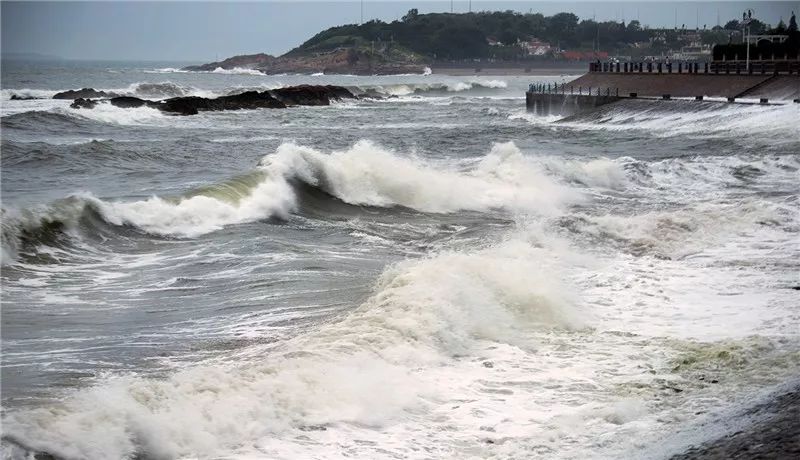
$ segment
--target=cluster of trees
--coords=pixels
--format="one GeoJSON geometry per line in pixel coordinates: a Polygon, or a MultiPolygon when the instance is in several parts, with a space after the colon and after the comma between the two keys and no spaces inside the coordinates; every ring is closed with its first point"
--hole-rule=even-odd
{"type": "MultiPolygon", "coordinates": [[[[763,40],[749,44],[749,57],[754,60],[789,59],[798,59],[800,52],[800,34],[794,13],[790,19],[788,26],[781,21],[775,28],[771,28],[755,19],[749,21],[750,35],[788,35],[787,39],[782,43],[763,40]]],[[[715,46],[713,52],[713,60],[739,60],[744,59],[748,51],[748,45],[741,43],[728,43],[715,46]]],[[[730,21],[724,26],[728,30],[741,30],[743,25],[738,21],[730,21]]]]}
{"type": "MultiPolygon", "coordinates": [[[[539,13],[525,14],[511,11],[456,14],[442,13],[420,14],[413,8],[401,20],[388,23],[374,20],[358,25],[354,24],[334,27],[319,33],[287,54],[294,55],[334,49],[343,46],[360,46],[380,44],[381,48],[399,47],[429,58],[443,60],[456,60],[482,58],[520,58],[524,54],[516,44],[521,41],[537,38],[561,49],[582,50],[602,50],[614,53],[630,51],[635,43],[647,43],[650,55],[681,47],[685,29],[648,29],[635,20],[628,22],[581,20],[573,13],[559,13],[552,16],[545,16],[539,13]],[[489,46],[488,38],[498,41],[504,46],[489,46]]],[[[728,42],[731,30],[718,27],[706,30],[705,28],[699,32],[702,41],[708,44],[728,42]]],[[[738,21],[730,21],[725,28],[739,27],[738,21]]]]}
{"type": "MultiPolygon", "coordinates": [[[[788,27],[781,19],[775,28],[756,19],[749,19],[747,23],[751,34],[760,35],[777,35],[792,34],[798,32],[798,27],[794,12],[792,12],[788,27]]],[[[734,31],[741,31],[745,25],[744,21],[732,20],[726,23],[723,30],[734,31]]]]}

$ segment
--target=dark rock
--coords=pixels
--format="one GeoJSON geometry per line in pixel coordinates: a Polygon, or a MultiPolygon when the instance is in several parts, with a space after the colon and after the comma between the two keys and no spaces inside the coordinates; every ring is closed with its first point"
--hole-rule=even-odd
{"type": "Polygon", "coordinates": [[[97,104],[97,101],[91,99],[79,98],[74,100],[70,107],[72,108],[79,109],[83,108],[90,109],[94,108],[97,104]]]}
{"type": "Polygon", "coordinates": [[[104,100],[81,98],[76,99],[70,107],[77,108],[93,108],[100,102],[109,103],[117,107],[126,108],[150,107],[168,113],[183,115],[193,115],[203,111],[217,111],[268,108],[285,108],[289,105],[328,105],[331,101],[356,97],[347,89],[339,86],[324,86],[302,85],[263,92],[249,91],[239,94],[223,96],[216,98],[205,98],[196,96],[182,97],[176,97],[160,101],[153,101],[127,96],[119,96],[104,100]]]}
{"type": "Polygon", "coordinates": [[[352,99],[356,97],[347,88],[339,86],[325,85],[298,85],[300,86],[288,87],[271,90],[273,96],[287,105],[329,105],[331,100],[352,99]]]}
{"type": "Polygon", "coordinates": [[[237,95],[223,96],[217,98],[211,99],[194,96],[188,97],[181,97],[168,99],[155,106],[163,111],[185,115],[197,114],[200,111],[213,111],[234,110],[268,108],[285,108],[286,105],[272,96],[269,92],[248,91],[237,95]]]}
{"type": "Polygon", "coordinates": [[[121,96],[112,98],[108,101],[114,106],[122,108],[136,108],[152,104],[154,104],[150,101],[144,100],[139,98],[127,96],[121,96]]]}
{"type": "Polygon", "coordinates": [[[10,100],[30,100],[41,99],[41,98],[30,96],[21,96],[16,94],[12,94],[10,98],[10,100]]]}
{"type": "Polygon", "coordinates": [[[194,71],[213,71],[218,68],[228,69],[241,68],[253,68],[257,66],[270,66],[276,59],[275,57],[267,54],[259,53],[260,54],[246,55],[240,55],[229,58],[222,61],[198,65],[184,67],[182,70],[194,71]]]}
{"type": "Polygon", "coordinates": [[[80,98],[104,98],[113,97],[117,95],[113,93],[109,93],[102,91],[98,91],[92,88],[84,88],[79,90],[70,90],[62,92],[56,93],[53,97],[53,99],[63,99],[72,100],[80,98]]]}

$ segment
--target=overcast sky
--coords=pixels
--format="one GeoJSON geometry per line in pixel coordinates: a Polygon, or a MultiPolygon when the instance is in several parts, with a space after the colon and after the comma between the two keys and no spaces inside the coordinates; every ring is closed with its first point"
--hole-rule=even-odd
{"type": "MultiPolygon", "coordinates": [[[[205,62],[234,55],[262,52],[279,55],[298,45],[314,34],[331,26],[359,22],[361,18],[361,2],[262,1],[245,3],[235,2],[200,3],[194,2],[4,2],[0,3],[2,19],[2,53],[38,53],[74,59],[152,60],[205,62]]],[[[368,1],[363,2],[364,20],[376,18],[386,21],[398,20],[412,7],[421,12],[449,12],[452,6],[455,12],[473,11],[498,10],[532,11],[550,15],[562,11],[573,12],[583,19],[595,16],[599,20],[638,20],[652,27],[683,25],[690,27],[717,24],[741,16],[742,9],[753,8],[755,17],[774,24],[781,18],[787,23],[792,10],[800,11],[800,2],[612,2],[590,1],[585,2],[483,1],[368,1]]]]}

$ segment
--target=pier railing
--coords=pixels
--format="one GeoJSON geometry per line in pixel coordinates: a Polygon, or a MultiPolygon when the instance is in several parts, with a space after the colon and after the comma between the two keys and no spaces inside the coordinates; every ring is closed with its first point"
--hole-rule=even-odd
{"type": "Polygon", "coordinates": [[[746,61],[740,60],[733,61],[695,62],[597,62],[589,64],[589,72],[616,73],[679,74],[742,74],[771,75],[786,74],[791,75],[795,74],[800,75],[800,60],[750,61],[749,68],[746,61]]]}
{"type": "Polygon", "coordinates": [[[598,96],[619,96],[619,88],[603,87],[589,87],[569,85],[565,83],[537,83],[535,84],[530,84],[528,92],[536,94],[556,94],[575,95],[598,96]]]}

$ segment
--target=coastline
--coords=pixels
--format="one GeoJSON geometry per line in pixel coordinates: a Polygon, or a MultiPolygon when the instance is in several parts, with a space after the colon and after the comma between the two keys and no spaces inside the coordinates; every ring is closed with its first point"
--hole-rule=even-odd
{"type": "Polygon", "coordinates": [[[458,76],[541,76],[564,75],[580,75],[586,71],[573,68],[538,68],[534,69],[516,68],[495,68],[476,70],[478,69],[458,68],[434,68],[431,73],[435,75],[458,76]]]}

